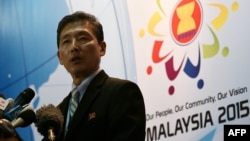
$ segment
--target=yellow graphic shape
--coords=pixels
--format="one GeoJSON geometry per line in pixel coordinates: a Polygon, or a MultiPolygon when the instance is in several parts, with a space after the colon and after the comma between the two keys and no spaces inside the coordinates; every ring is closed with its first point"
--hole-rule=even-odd
{"type": "Polygon", "coordinates": [[[212,44],[204,44],[202,45],[203,49],[203,57],[206,58],[210,58],[216,55],[219,51],[219,41],[217,37],[211,28],[208,26],[209,29],[212,34],[214,41],[212,44]]]}
{"type": "Polygon", "coordinates": [[[142,28],[139,32],[139,37],[143,37],[145,34],[144,28],[143,30],[142,28]]]}
{"type": "Polygon", "coordinates": [[[160,1],[162,0],[156,0],[157,5],[162,13],[165,15],[166,15],[162,7],[160,1]]]}
{"type": "Polygon", "coordinates": [[[153,35],[156,36],[163,36],[163,35],[156,32],[155,33],[155,29],[156,25],[162,21],[162,19],[161,15],[157,12],[155,12],[152,16],[150,20],[149,19],[148,28],[148,32],[153,35]]]}
{"type": "Polygon", "coordinates": [[[229,13],[227,7],[221,4],[209,4],[212,6],[219,8],[220,12],[217,17],[213,20],[212,19],[212,24],[215,28],[217,30],[221,29],[221,28],[224,24],[226,21],[229,13]]]}
{"type": "Polygon", "coordinates": [[[224,47],[222,51],[222,55],[223,57],[227,57],[229,53],[229,48],[228,47],[224,47]]]}
{"type": "Polygon", "coordinates": [[[239,3],[238,2],[234,2],[232,5],[232,11],[234,12],[238,11],[239,7],[239,3]]]}
{"type": "Polygon", "coordinates": [[[178,25],[177,32],[177,34],[182,34],[186,32],[190,31],[196,28],[195,22],[193,18],[192,19],[192,15],[194,11],[194,5],[195,3],[193,2],[191,2],[186,4],[182,6],[181,6],[176,9],[177,16],[179,17],[180,21],[178,25]]]}

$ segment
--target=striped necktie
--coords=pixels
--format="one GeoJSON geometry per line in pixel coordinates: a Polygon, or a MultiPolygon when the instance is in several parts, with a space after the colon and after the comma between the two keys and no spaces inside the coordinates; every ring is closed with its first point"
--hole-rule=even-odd
{"type": "Polygon", "coordinates": [[[80,94],[76,86],[71,92],[71,96],[70,109],[70,120],[71,120],[78,105],[79,94],[80,94]]]}

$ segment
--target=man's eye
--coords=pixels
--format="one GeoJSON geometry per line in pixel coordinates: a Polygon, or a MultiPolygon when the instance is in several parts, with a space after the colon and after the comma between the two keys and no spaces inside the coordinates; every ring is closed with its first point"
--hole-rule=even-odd
{"type": "Polygon", "coordinates": [[[66,44],[70,43],[70,40],[62,40],[64,41],[61,43],[66,44]]]}
{"type": "Polygon", "coordinates": [[[82,42],[87,42],[88,40],[88,38],[84,36],[80,37],[77,39],[82,42]]]}

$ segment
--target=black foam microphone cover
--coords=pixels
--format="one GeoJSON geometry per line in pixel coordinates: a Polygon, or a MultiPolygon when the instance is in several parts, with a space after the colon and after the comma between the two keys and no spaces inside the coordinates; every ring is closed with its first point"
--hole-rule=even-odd
{"type": "Polygon", "coordinates": [[[53,131],[55,135],[56,136],[61,133],[63,125],[63,121],[64,119],[62,114],[60,110],[53,105],[51,104],[50,104],[46,106],[43,106],[39,109],[36,112],[36,117],[35,126],[37,127],[37,131],[42,135],[46,137],[48,137],[48,130],[53,129],[53,131]]]}
{"type": "Polygon", "coordinates": [[[19,105],[22,106],[26,104],[29,104],[35,95],[35,93],[31,88],[27,88],[21,92],[17,97],[14,102],[14,107],[19,105]]]}
{"type": "Polygon", "coordinates": [[[24,127],[28,126],[36,120],[36,116],[34,111],[31,109],[24,109],[24,111],[21,111],[17,118],[13,121],[12,122],[13,127],[24,127]]]}

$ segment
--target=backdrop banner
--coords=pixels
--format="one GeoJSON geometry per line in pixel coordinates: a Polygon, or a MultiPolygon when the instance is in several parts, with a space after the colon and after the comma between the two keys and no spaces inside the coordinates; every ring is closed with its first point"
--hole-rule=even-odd
{"type": "Polygon", "coordinates": [[[250,29],[249,27],[250,21],[246,19],[248,8],[250,2],[241,0],[204,1],[194,0],[164,1],[162,0],[156,1],[128,0],[127,4],[131,27],[134,47],[136,66],[137,82],[143,90],[146,103],[147,120],[146,141],[179,141],[183,139],[193,141],[199,140],[204,141],[222,141],[224,133],[223,126],[226,124],[250,124],[249,107],[250,103],[249,98],[249,92],[250,82],[248,77],[250,69],[250,62],[247,57],[250,51],[249,42],[250,29]]]}

